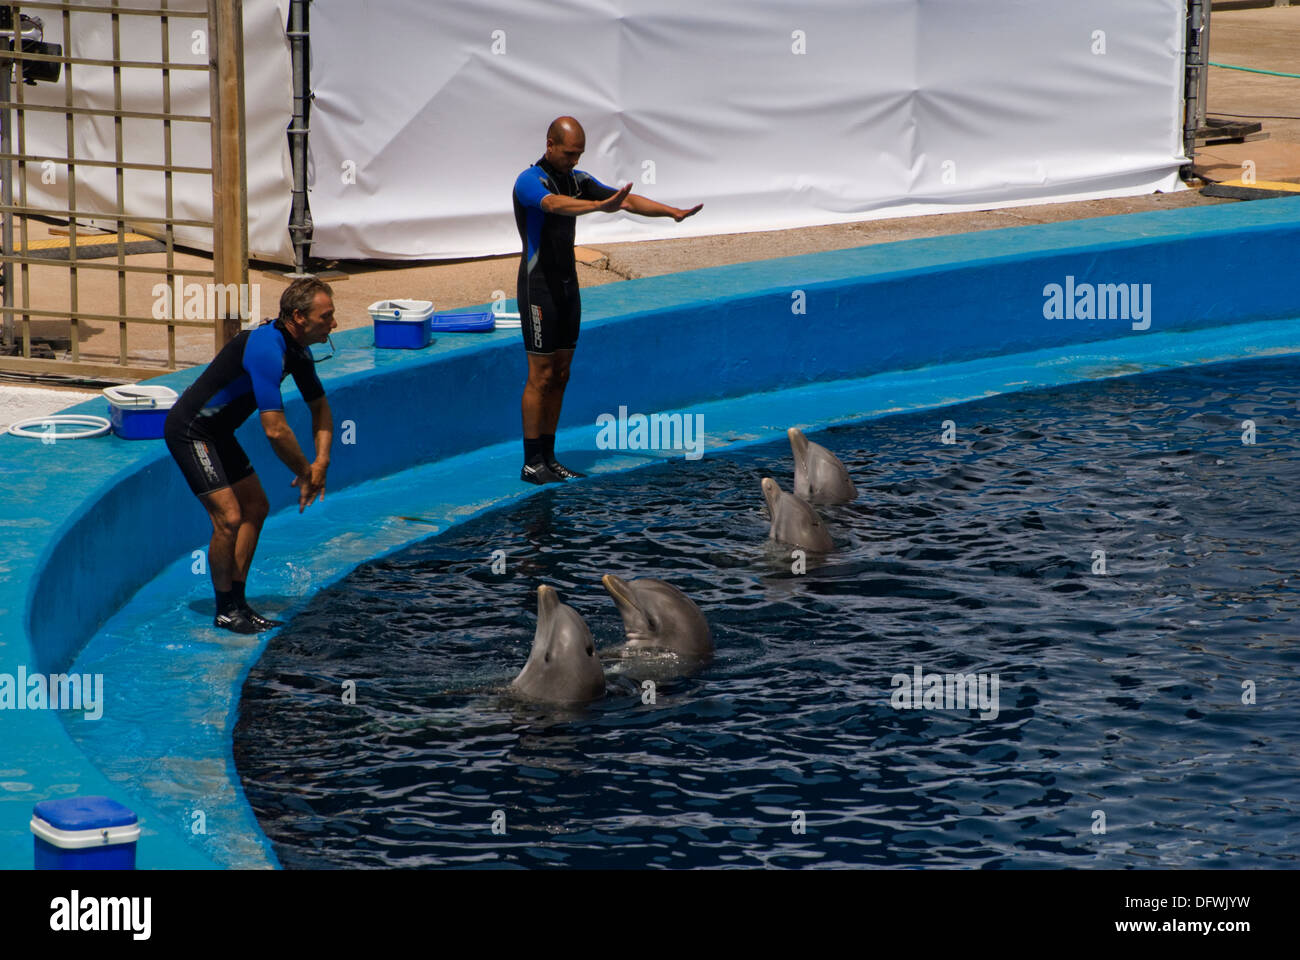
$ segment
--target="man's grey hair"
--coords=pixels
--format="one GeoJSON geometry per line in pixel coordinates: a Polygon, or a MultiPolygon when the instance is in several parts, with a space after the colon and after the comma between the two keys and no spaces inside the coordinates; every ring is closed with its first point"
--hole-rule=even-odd
{"type": "Polygon", "coordinates": [[[280,297],[279,319],[283,322],[290,320],[296,310],[305,316],[309,314],[318,293],[323,292],[332,298],[332,288],[325,282],[317,278],[303,278],[293,281],[285,290],[280,297]]]}

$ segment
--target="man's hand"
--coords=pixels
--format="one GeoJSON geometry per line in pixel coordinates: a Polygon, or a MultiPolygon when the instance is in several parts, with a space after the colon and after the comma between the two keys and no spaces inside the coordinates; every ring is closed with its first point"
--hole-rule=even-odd
{"type": "Polygon", "coordinates": [[[300,514],[319,497],[323,501],[328,465],[318,460],[311,464],[309,470],[306,474],[296,477],[291,481],[291,485],[299,487],[299,496],[300,514]]]}
{"type": "Polygon", "coordinates": [[[624,201],[630,193],[632,185],[631,183],[627,183],[616,193],[606,200],[598,202],[595,210],[601,212],[613,213],[622,208],[624,201]]]}
{"type": "Polygon", "coordinates": [[[703,205],[702,203],[688,210],[678,209],[671,215],[676,222],[680,222],[686,218],[692,216],[702,209],[703,205]]]}

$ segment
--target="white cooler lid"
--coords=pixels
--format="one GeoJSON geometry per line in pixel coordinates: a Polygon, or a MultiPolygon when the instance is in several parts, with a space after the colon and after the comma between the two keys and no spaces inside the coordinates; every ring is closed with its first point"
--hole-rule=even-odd
{"type": "Polygon", "coordinates": [[[390,299],[373,303],[367,308],[372,319],[378,320],[404,322],[425,320],[434,313],[433,301],[408,299],[390,299]]]}
{"type": "Polygon", "coordinates": [[[145,384],[131,384],[129,385],[106,387],[101,391],[112,406],[120,408],[135,410],[170,409],[178,398],[176,391],[166,386],[145,384]]]}
{"type": "Polygon", "coordinates": [[[79,849],[108,846],[136,842],[140,835],[140,826],[136,824],[70,831],[54,827],[39,817],[33,816],[30,826],[32,833],[56,847],[63,849],[79,849]]]}

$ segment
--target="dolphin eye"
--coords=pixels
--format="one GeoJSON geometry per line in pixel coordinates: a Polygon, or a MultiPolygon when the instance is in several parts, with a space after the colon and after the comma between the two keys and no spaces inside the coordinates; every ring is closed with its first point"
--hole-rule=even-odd
{"type": "Polygon", "coordinates": [[[592,656],[594,653],[594,647],[589,645],[586,649],[587,656],[592,656]]]}
{"type": "Polygon", "coordinates": [[[544,656],[544,662],[549,663],[551,659],[551,656],[549,650],[544,656]]]}

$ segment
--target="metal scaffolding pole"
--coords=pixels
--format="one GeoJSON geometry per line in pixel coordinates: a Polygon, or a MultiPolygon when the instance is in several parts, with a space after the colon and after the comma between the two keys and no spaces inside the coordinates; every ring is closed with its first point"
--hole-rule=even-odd
{"type": "Polygon", "coordinates": [[[310,87],[310,61],[309,0],[291,0],[287,34],[291,49],[294,97],[293,118],[288,129],[293,173],[293,188],[291,214],[289,228],[295,252],[295,271],[288,276],[295,278],[313,276],[307,270],[313,227],[307,193],[307,171],[310,107],[312,95],[310,87]]]}
{"type": "Polygon", "coordinates": [[[1185,69],[1185,87],[1184,154],[1188,162],[1182,169],[1184,179],[1191,179],[1198,132],[1205,126],[1208,83],[1208,66],[1211,10],[1211,0],[1188,0],[1185,69]]]}

